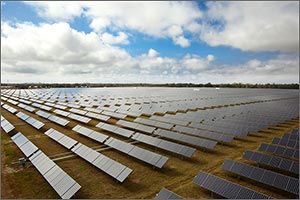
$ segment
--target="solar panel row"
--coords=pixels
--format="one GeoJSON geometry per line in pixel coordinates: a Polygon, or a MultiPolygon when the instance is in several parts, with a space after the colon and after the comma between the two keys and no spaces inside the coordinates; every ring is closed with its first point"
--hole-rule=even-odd
{"type": "Polygon", "coordinates": [[[154,134],[167,138],[190,144],[210,149],[214,149],[215,145],[216,147],[217,142],[200,138],[192,136],[182,134],[170,131],[160,129],[156,129],[158,130],[155,130],[154,134]]]}
{"type": "Polygon", "coordinates": [[[105,144],[122,152],[131,156],[147,163],[156,167],[161,168],[162,168],[165,163],[167,162],[168,158],[166,157],[141,148],[125,142],[111,137],[105,142],[105,144]]]}
{"type": "Polygon", "coordinates": [[[243,154],[243,158],[247,160],[251,160],[261,164],[267,165],[273,167],[284,170],[289,171],[294,173],[299,174],[299,162],[298,162],[284,158],[279,157],[271,155],[264,154],[260,152],[256,152],[248,150],[243,154]]]}
{"type": "Polygon", "coordinates": [[[109,137],[103,134],[88,128],[78,125],[76,125],[72,130],[76,132],[92,139],[101,143],[102,143],[109,137]]]}
{"type": "Polygon", "coordinates": [[[66,126],[70,121],[67,120],[62,118],[48,113],[40,110],[36,112],[36,114],[51,121],[63,126],[66,126]]]}
{"type": "Polygon", "coordinates": [[[15,129],[15,127],[7,120],[1,115],[1,128],[7,133],[8,133],[15,129]]]}
{"type": "Polygon", "coordinates": [[[166,129],[171,129],[174,125],[169,123],[161,122],[153,120],[146,119],[142,118],[137,118],[133,121],[136,122],[152,126],[166,129]]]}
{"type": "Polygon", "coordinates": [[[13,114],[17,112],[18,111],[14,108],[6,104],[4,104],[3,107],[4,108],[13,114]]]}
{"type": "Polygon", "coordinates": [[[195,148],[194,148],[168,141],[158,138],[154,137],[139,133],[135,133],[132,137],[132,139],[148,144],[156,147],[162,149],[187,157],[192,157],[192,156],[196,150],[195,148]]]}
{"type": "Polygon", "coordinates": [[[88,123],[92,120],[90,118],[86,117],[71,113],[71,114],[68,115],[69,118],[79,121],[84,123],[88,123]]]}
{"type": "Polygon", "coordinates": [[[193,183],[199,186],[209,190],[223,197],[230,199],[271,199],[271,197],[240,185],[221,178],[204,172],[201,172],[194,178],[193,183]]]}
{"type": "Polygon", "coordinates": [[[299,149],[299,141],[294,140],[290,140],[281,138],[275,138],[277,137],[273,138],[272,143],[273,144],[282,145],[280,146],[285,146],[293,148],[299,149]]]}
{"type": "Polygon", "coordinates": [[[284,133],[285,134],[281,137],[284,139],[291,140],[299,140],[299,135],[298,134],[284,133]]]}
{"type": "Polygon", "coordinates": [[[125,166],[94,150],[80,143],[79,143],[71,149],[73,152],[87,161],[98,168],[111,176],[120,182],[123,182],[129,175],[132,171],[133,170],[125,166]]]}
{"type": "Polygon", "coordinates": [[[22,112],[19,112],[15,115],[17,116],[21,119],[28,123],[29,124],[37,129],[38,129],[42,128],[45,124],[41,122],[40,121],[33,118],[27,115],[22,112]]]}
{"type": "Polygon", "coordinates": [[[40,104],[36,103],[32,103],[32,105],[38,108],[39,108],[49,111],[52,109],[51,107],[40,104]]]}
{"type": "Polygon", "coordinates": [[[33,155],[28,159],[32,162],[33,166],[34,165],[47,181],[59,195],[62,199],[68,199],[72,197],[81,187],[76,181],[65,172],[58,166],[48,157],[41,151],[40,150],[33,155]]]}
{"type": "Polygon", "coordinates": [[[70,149],[76,144],[78,143],[77,141],[63,134],[58,131],[56,131],[56,130],[52,128],[48,130],[44,133],[54,140],[65,147],[65,148],[70,149]]]}
{"type": "Polygon", "coordinates": [[[130,128],[136,130],[148,133],[153,133],[153,131],[157,128],[153,127],[144,125],[136,123],[123,120],[120,120],[116,123],[119,125],[130,128]]]}
{"type": "Polygon", "coordinates": [[[109,124],[101,122],[97,124],[96,127],[100,128],[107,131],[129,138],[134,132],[133,131],[122,128],[109,124]]]}
{"type": "Polygon", "coordinates": [[[20,149],[29,159],[36,168],[52,187],[59,195],[63,199],[69,199],[82,187],[73,179],[57,165],[48,157],[31,142],[21,133],[19,132],[11,138],[13,141],[20,149]]]}
{"type": "Polygon", "coordinates": [[[250,165],[238,162],[231,160],[225,160],[222,166],[222,169],[242,176],[259,182],[291,193],[298,195],[299,193],[299,179],[298,179],[288,176],[271,171],[260,168],[250,165]]]}
{"type": "Polygon", "coordinates": [[[290,158],[299,159],[299,151],[298,149],[294,149],[285,147],[279,146],[272,144],[270,144],[262,143],[259,148],[260,151],[264,151],[272,153],[283,156],[290,158]]]}
{"type": "Polygon", "coordinates": [[[177,125],[172,129],[176,131],[185,133],[197,136],[204,137],[206,138],[215,140],[225,142],[230,142],[232,141],[234,137],[230,135],[219,134],[217,133],[209,132],[193,128],[177,125]]]}
{"type": "Polygon", "coordinates": [[[154,199],[157,200],[166,200],[179,199],[183,199],[182,197],[164,188],[162,189],[161,189],[159,193],[158,193],[154,199]]]}

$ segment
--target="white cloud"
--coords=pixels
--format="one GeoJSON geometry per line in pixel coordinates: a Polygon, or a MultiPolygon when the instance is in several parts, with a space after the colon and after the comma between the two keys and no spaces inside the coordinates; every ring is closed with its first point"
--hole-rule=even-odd
{"type": "Polygon", "coordinates": [[[116,36],[113,35],[108,33],[104,33],[101,35],[101,39],[102,39],[104,43],[109,44],[129,44],[128,37],[126,33],[122,32],[118,32],[118,35],[116,36]]]}
{"type": "Polygon", "coordinates": [[[295,2],[284,1],[278,2],[268,2],[264,1],[256,2],[211,2],[207,3],[208,10],[205,14],[204,21],[207,22],[202,25],[200,39],[212,46],[227,45],[247,51],[277,51],[277,50],[285,52],[295,51],[299,51],[299,2],[295,1],[295,2]],[[216,21],[220,23],[214,26],[210,25],[212,21],[216,21]]]}
{"type": "Polygon", "coordinates": [[[83,7],[81,3],[82,2],[74,1],[67,1],[63,2],[55,1],[44,1],[46,2],[40,1],[27,1],[24,3],[26,3],[35,7],[37,11],[38,15],[57,21],[64,20],[69,21],[67,20],[72,20],[75,16],[80,16],[83,11],[83,7]]]}
{"type": "Polygon", "coordinates": [[[195,20],[201,17],[202,14],[195,2],[169,2],[165,1],[153,2],[94,2],[28,2],[37,9],[40,16],[53,20],[69,20],[82,14],[91,19],[90,27],[94,30],[93,31],[102,33],[107,27],[118,32],[119,31],[134,30],[158,38],[172,38],[175,44],[185,47],[189,46],[189,41],[184,36],[185,32],[190,32],[200,27],[195,20]]]}
{"type": "Polygon", "coordinates": [[[214,55],[192,55],[188,54],[180,58],[163,57],[155,50],[151,48],[148,51],[141,55],[133,57],[123,49],[109,44],[102,41],[102,36],[92,32],[88,34],[74,30],[66,23],[43,24],[37,25],[27,23],[17,24],[13,26],[5,22],[1,24],[1,77],[3,81],[32,82],[133,82],[150,82],[154,83],[161,82],[200,82],[204,83],[209,82],[215,83],[226,82],[235,82],[264,83],[268,82],[285,83],[299,82],[299,56],[284,54],[269,60],[251,60],[245,63],[234,65],[226,65],[214,66],[214,55]]]}
{"type": "Polygon", "coordinates": [[[190,44],[189,40],[182,36],[177,37],[173,38],[174,43],[184,48],[191,46],[190,45],[190,44]]]}
{"type": "Polygon", "coordinates": [[[150,50],[149,48],[148,55],[148,56],[152,58],[158,56],[159,54],[157,51],[151,48],[150,50]]]}
{"type": "Polygon", "coordinates": [[[207,55],[206,59],[208,59],[206,60],[210,62],[214,61],[215,57],[213,55],[209,54],[210,55],[207,55]]]}

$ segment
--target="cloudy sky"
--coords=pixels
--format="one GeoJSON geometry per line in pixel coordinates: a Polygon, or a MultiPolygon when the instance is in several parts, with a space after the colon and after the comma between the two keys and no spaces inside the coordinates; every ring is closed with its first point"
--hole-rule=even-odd
{"type": "Polygon", "coordinates": [[[204,83],[231,83],[235,82],[250,83],[299,83],[299,2],[183,2],[69,2],[15,2],[1,1],[1,82],[83,82],[116,83],[166,83],[181,82],[204,83]]]}

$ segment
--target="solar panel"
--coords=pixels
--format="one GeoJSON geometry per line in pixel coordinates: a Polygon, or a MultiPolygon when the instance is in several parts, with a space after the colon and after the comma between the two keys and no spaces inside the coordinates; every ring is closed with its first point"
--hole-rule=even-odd
{"type": "Polygon", "coordinates": [[[209,174],[205,172],[201,172],[194,178],[193,183],[197,185],[213,192],[223,197],[230,199],[270,199],[271,197],[248,188],[242,186],[219,177],[209,174]]]}
{"type": "Polygon", "coordinates": [[[156,129],[155,127],[145,126],[147,125],[138,124],[136,123],[123,120],[120,120],[116,123],[119,125],[134,129],[140,131],[148,133],[154,133],[152,132],[156,129]]]}
{"type": "Polygon", "coordinates": [[[84,115],[88,112],[87,111],[79,110],[81,109],[72,108],[68,111],[79,114],[84,115]]]}
{"type": "Polygon", "coordinates": [[[264,154],[260,152],[256,152],[248,150],[243,154],[243,158],[247,160],[251,160],[261,164],[267,165],[273,167],[284,170],[289,171],[294,173],[299,174],[299,162],[294,161],[287,159],[271,155],[264,154]]]}
{"type": "Polygon", "coordinates": [[[122,152],[133,157],[152,165],[159,168],[162,168],[165,163],[167,162],[168,158],[166,157],[141,148],[136,146],[114,138],[109,138],[105,143],[105,144],[122,152]]]}
{"type": "Polygon", "coordinates": [[[66,117],[67,116],[71,114],[70,112],[65,111],[57,109],[56,108],[53,112],[66,117]]]}
{"type": "Polygon", "coordinates": [[[284,139],[291,140],[299,140],[299,135],[296,135],[288,133],[283,133],[285,134],[281,137],[284,139]]]}
{"type": "Polygon", "coordinates": [[[43,176],[52,187],[62,199],[68,199],[72,197],[81,187],[76,181],[65,172],[48,157],[41,151],[39,149],[39,151],[29,158],[29,159],[36,168],[43,176]]]}
{"type": "Polygon", "coordinates": [[[154,146],[158,148],[162,149],[187,157],[192,157],[192,156],[196,150],[197,149],[193,148],[180,144],[179,144],[165,140],[158,138],[154,137],[139,133],[135,133],[132,137],[132,139],[142,142],[146,144],[154,146]]]}
{"type": "Polygon", "coordinates": [[[136,122],[152,126],[157,127],[163,128],[166,129],[170,129],[175,125],[173,124],[162,122],[160,122],[152,120],[141,118],[137,118],[133,121],[136,122]]]}
{"type": "Polygon", "coordinates": [[[16,115],[16,116],[25,121],[26,119],[30,117],[31,116],[27,116],[29,115],[22,113],[24,112],[18,112],[16,115]]]}
{"type": "Polygon", "coordinates": [[[17,112],[18,111],[14,108],[6,104],[4,104],[3,107],[4,108],[13,114],[17,112]]]}
{"type": "Polygon", "coordinates": [[[259,148],[260,151],[265,151],[271,153],[278,154],[276,155],[284,156],[290,158],[299,159],[299,151],[298,149],[294,149],[281,146],[279,146],[271,144],[262,143],[259,148]]]}
{"type": "Polygon", "coordinates": [[[275,137],[274,139],[273,137],[272,144],[282,145],[280,146],[285,146],[298,149],[299,147],[299,141],[286,139],[280,138],[275,137]]]}
{"type": "Polygon", "coordinates": [[[127,115],[119,113],[111,112],[107,111],[103,111],[102,114],[106,115],[119,119],[124,119],[127,115]]]}
{"type": "Polygon", "coordinates": [[[108,136],[88,128],[78,125],[76,125],[72,130],[78,133],[86,136],[101,143],[103,143],[108,137],[108,136]]]}
{"type": "Polygon", "coordinates": [[[219,133],[208,132],[201,130],[193,128],[181,126],[179,125],[177,125],[172,129],[176,131],[185,133],[193,135],[202,137],[219,141],[226,142],[232,142],[232,141],[234,137],[230,135],[218,134],[219,133]]]}
{"type": "Polygon", "coordinates": [[[12,138],[13,141],[29,159],[36,168],[53,188],[57,192],[61,198],[69,199],[82,187],[73,179],[58,166],[32,143],[20,132],[15,135],[12,138]]]}
{"type": "Polygon", "coordinates": [[[51,116],[52,115],[48,113],[40,110],[36,112],[36,114],[42,117],[47,119],[47,118],[51,116]]]}
{"type": "Polygon", "coordinates": [[[96,127],[100,128],[107,131],[129,138],[134,132],[133,131],[122,128],[112,125],[105,123],[101,122],[97,124],[96,127]]]}
{"type": "Polygon", "coordinates": [[[20,149],[26,156],[27,157],[28,157],[38,150],[38,148],[32,143],[20,132],[19,132],[11,138],[12,140],[20,149]]]}
{"type": "Polygon", "coordinates": [[[87,111],[86,116],[97,119],[104,121],[108,121],[106,120],[110,119],[110,117],[103,115],[90,112],[88,112],[87,111]]]}
{"type": "Polygon", "coordinates": [[[56,130],[52,128],[48,130],[44,133],[54,140],[62,145],[68,149],[70,149],[77,143],[78,143],[77,141],[63,134],[58,131],[56,131],[56,130]]]}
{"type": "Polygon", "coordinates": [[[1,128],[7,133],[8,133],[15,129],[15,127],[7,120],[1,115],[1,128]]]}
{"type": "Polygon", "coordinates": [[[154,199],[157,200],[167,200],[171,199],[169,200],[174,199],[183,199],[182,197],[170,191],[165,188],[161,189],[159,193],[158,193],[154,199]]]}
{"type": "Polygon", "coordinates": [[[84,159],[98,168],[111,176],[120,182],[123,182],[129,175],[132,171],[133,170],[119,163],[92,149],[80,143],[76,144],[71,150],[76,154],[84,159]]]}
{"type": "Polygon", "coordinates": [[[263,169],[250,165],[238,162],[231,160],[225,160],[222,166],[222,169],[231,172],[245,177],[265,184],[297,195],[299,194],[299,179],[298,179],[288,176],[281,174],[268,170],[263,169]],[[255,174],[253,177],[252,174],[256,168],[255,174]],[[279,184],[283,182],[289,183],[287,184],[279,184]],[[257,171],[258,168],[261,171],[257,171]]]}
{"type": "Polygon", "coordinates": [[[67,116],[70,118],[84,123],[88,123],[92,120],[90,118],[81,116],[76,114],[71,113],[71,114],[67,116]]]}
{"type": "Polygon", "coordinates": [[[159,135],[163,137],[179,141],[190,144],[210,149],[214,149],[215,145],[216,147],[217,142],[200,138],[192,136],[182,134],[170,131],[159,129],[158,129],[153,133],[159,135]]]}

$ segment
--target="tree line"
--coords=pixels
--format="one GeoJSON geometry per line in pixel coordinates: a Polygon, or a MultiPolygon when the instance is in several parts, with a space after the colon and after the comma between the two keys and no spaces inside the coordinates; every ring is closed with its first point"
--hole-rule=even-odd
{"type": "Polygon", "coordinates": [[[1,88],[12,88],[23,89],[46,88],[76,88],[89,87],[87,88],[94,87],[199,87],[222,88],[266,88],[289,89],[299,89],[299,83],[285,84],[277,84],[273,83],[261,84],[255,84],[233,83],[227,83],[219,84],[207,83],[203,84],[187,83],[171,83],[159,84],[137,83],[1,83],[1,88]]]}

